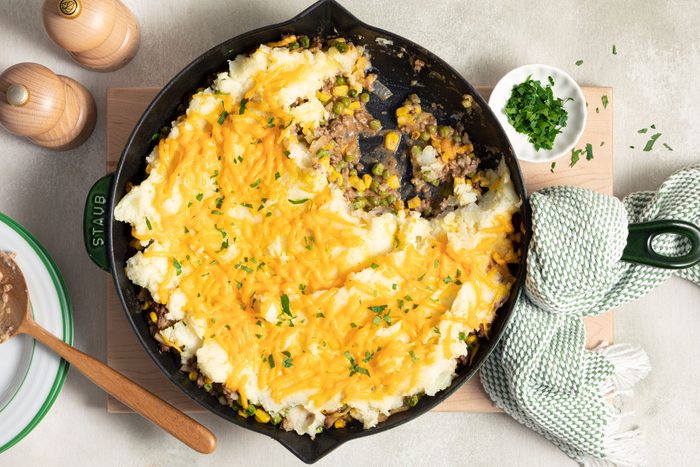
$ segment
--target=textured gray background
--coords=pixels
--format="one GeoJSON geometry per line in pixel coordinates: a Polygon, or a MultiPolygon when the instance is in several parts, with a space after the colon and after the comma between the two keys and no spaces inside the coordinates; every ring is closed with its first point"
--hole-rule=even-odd
{"type": "MultiPolygon", "coordinates": [[[[615,103],[615,195],[622,196],[632,191],[653,189],[675,169],[700,161],[700,119],[697,115],[700,99],[700,35],[697,30],[700,8],[695,0],[679,1],[448,1],[405,0],[401,2],[346,0],[345,5],[361,19],[414,40],[444,58],[474,84],[493,84],[508,70],[526,63],[547,63],[567,70],[582,84],[614,86],[615,103]],[[659,144],[649,154],[638,150],[647,139],[636,130],[655,123],[674,150],[669,152],[659,144]],[[611,55],[611,44],[617,44],[618,56],[611,55]],[[578,58],[585,61],[579,68],[573,64],[578,58]]],[[[50,153],[0,130],[0,209],[26,226],[42,242],[61,268],[74,304],[76,347],[103,359],[105,354],[104,277],[84,254],[81,228],[82,210],[88,188],[104,171],[105,143],[105,97],[107,87],[160,86],[195,57],[217,43],[245,31],[290,18],[312,2],[306,1],[125,0],[141,23],[142,45],[133,63],[115,73],[103,74],[83,70],[47,38],[41,25],[39,0],[0,0],[0,70],[22,61],[38,62],[84,83],[96,98],[99,115],[95,133],[82,147],[67,153],[50,153]]],[[[209,415],[197,416],[220,437],[218,452],[208,457],[196,455],[136,415],[107,415],[104,394],[73,370],[54,407],[37,429],[0,459],[0,465],[121,465],[300,465],[284,448],[266,438],[237,428],[209,415]]],[[[649,295],[616,311],[616,340],[641,344],[648,351],[654,370],[639,386],[631,405],[636,411],[629,423],[642,425],[648,436],[649,465],[699,465],[700,456],[696,441],[700,433],[700,351],[695,338],[700,321],[700,290],[674,278],[649,295]]],[[[430,414],[395,430],[350,443],[331,454],[318,465],[572,465],[569,460],[547,441],[503,415],[430,414]]]]}

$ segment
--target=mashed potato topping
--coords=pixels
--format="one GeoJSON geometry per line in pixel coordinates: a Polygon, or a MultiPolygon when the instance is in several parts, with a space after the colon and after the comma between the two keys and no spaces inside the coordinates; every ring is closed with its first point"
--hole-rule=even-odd
{"type": "Polygon", "coordinates": [[[429,220],[410,210],[380,214],[352,208],[326,165],[315,163],[308,141],[332,116],[318,94],[327,81],[342,75],[350,88],[362,89],[369,61],[360,47],[292,50],[286,43],[260,47],[250,56],[238,56],[210,87],[194,95],[187,110],[148,158],[148,177],[124,196],[115,209],[115,218],[131,224],[141,249],[126,262],[128,279],[149,291],[155,302],[167,306],[166,325],[157,330],[156,338],[179,353],[185,370],[197,370],[206,380],[232,394],[243,416],[284,421],[283,427],[314,436],[334,413],[348,414],[370,428],[418,394],[432,395],[450,385],[460,357],[468,356],[467,337],[492,323],[496,308],[507,298],[512,281],[506,263],[518,261],[509,235],[514,230],[510,219],[520,204],[504,165],[483,173],[481,183],[489,188],[484,195],[463,181],[455,189],[456,209],[429,220]]]}

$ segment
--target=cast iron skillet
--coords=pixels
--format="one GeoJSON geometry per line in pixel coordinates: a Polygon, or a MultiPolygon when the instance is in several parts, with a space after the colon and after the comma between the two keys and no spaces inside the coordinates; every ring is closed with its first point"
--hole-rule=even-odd
{"type": "MultiPolygon", "coordinates": [[[[530,235],[530,221],[525,189],[521,172],[506,135],[488,106],[471,85],[446,63],[422,47],[395,34],[364,24],[333,0],[322,0],[289,21],[243,34],[214,47],[193,61],[163,88],[146,110],[136,125],[125,147],[115,173],[100,180],[93,186],[86,205],[85,238],[88,254],[100,267],[111,272],[119,298],[134,331],[149,355],[168,378],[180,389],[203,407],[235,424],[274,438],[305,463],[313,463],[346,441],[384,431],[414,419],[439,404],[473,376],[497,343],[506,326],[523,283],[527,246],[530,235]],[[239,54],[253,51],[259,44],[277,40],[286,33],[325,37],[343,36],[367,47],[381,81],[394,95],[385,101],[373,96],[367,108],[382,120],[384,128],[395,128],[394,111],[410,93],[416,92],[425,103],[435,102],[444,106],[435,113],[439,121],[453,123],[460,117],[468,131],[484,166],[493,166],[503,157],[507,163],[516,192],[524,202],[519,217],[525,231],[521,247],[522,259],[514,269],[517,279],[508,299],[498,311],[488,340],[483,342],[470,367],[460,366],[450,386],[433,397],[423,397],[415,407],[393,415],[373,429],[365,430],[355,421],[342,430],[331,429],[317,435],[315,440],[266,424],[257,423],[252,418],[244,419],[196,386],[180,369],[178,359],[170,353],[160,353],[156,340],[152,338],[136,297],[139,289],[126,278],[124,266],[129,255],[130,226],[113,220],[114,204],[124,196],[127,182],[138,184],[142,181],[145,167],[145,158],[156,144],[152,136],[182,113],[182,106],[198,88],[208,84],[208,80],[213,74],[227,69],[227,61],[239,54]],[[461,117],[461,101],[464,94],[472,95],[476,110],[461,117]],[[413,69],[413,59],[421,59],[427,65],[417,74],[413,69]],[[393,44],[377,43],[377,38],[390,40],[393,44]]],[[[649,260],[648,241],[633,249],[638,261],[649,260]]],[[[697,251],[700,236],[696,230],[694,247],[697,251]]],[[[669,266],[668,259],[656,260],[662,266],[669,266]]]]}

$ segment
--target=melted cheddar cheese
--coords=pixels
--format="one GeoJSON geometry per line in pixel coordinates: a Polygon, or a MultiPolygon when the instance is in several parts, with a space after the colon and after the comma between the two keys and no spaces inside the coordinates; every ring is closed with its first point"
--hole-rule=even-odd
{"type": "Polygon", "coordinates": [[[315,96],[327,80],[343,74],[353,83],[362,81],[368,62],[361,49],[291,52],[285,47],[261,47],[249,57],[238,57],[210,88],[194,95],[187,111],[149,157],[149,176],[125,196],[114,211],[117,219],[133,224],[132,234],[145,248],[127,261],[127,276],[168,308],[173,325],[159,332],[161,340],[179,351],[186,368],[194,356],[202,375],[238,394],[240,406],[260,405],[269,413],[286,417],[297,432],[314,435],[328,413],[347,406],[368,427],[375,425],[380,415],[404,405],[404,398],[417,394],[434,394],[451,383],[459,357],[468,354],[464,336],[492,322],[496,308],[508,295],[511,284],[506,265],[517,260],[509,235],[512,231],[511,217],[520,205],[504,166],[485,174],[493,188],[476,202],[476,195],[457,210],[431,220],[406,212],[378,216],[351,208],[338,187],[329,182],[323,165],[314,168],[308,144],[296,134],[317,129],[330,116],[315,96]]]}

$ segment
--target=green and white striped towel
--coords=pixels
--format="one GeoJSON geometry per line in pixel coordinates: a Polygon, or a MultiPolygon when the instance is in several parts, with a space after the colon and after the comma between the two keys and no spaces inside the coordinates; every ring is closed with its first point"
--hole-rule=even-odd
{"type": "MultiPolygon", "coordinates": [[[[620,260],[626,241],[628,224],[663,219],[685,220],[700,225],[700,165],[674,172],[657,191],[633,193],[622,201],[584,189],[572,187],[552,187],[532,194],[530,200],[533,216],[533,234],[529,252],[525,290],[516,305],[512,319],[500,343],[481,369],[481,381],[492,400],[518,421],[547,438],[573,459],[589,466],[620,465],[638,465],[644,463],[642,436],[638,430],[621,431],[619,425],[620,414],[612,405],[610,397],[629,389],[647,374],[650,368],[648,358],[642,349],[626,344],[602,345],[592,350],[585,350],[585,331],[582,318],[604,312],[616,306],[639,298],[675,273],[700,286],[700,264],[686,270],[674,271],[627,263],[620,260]]],[[[680,236],[662,235],[653,240],[654,249],[662,254],[676,255],[688,250],[689,242],[680,236]]]]}

